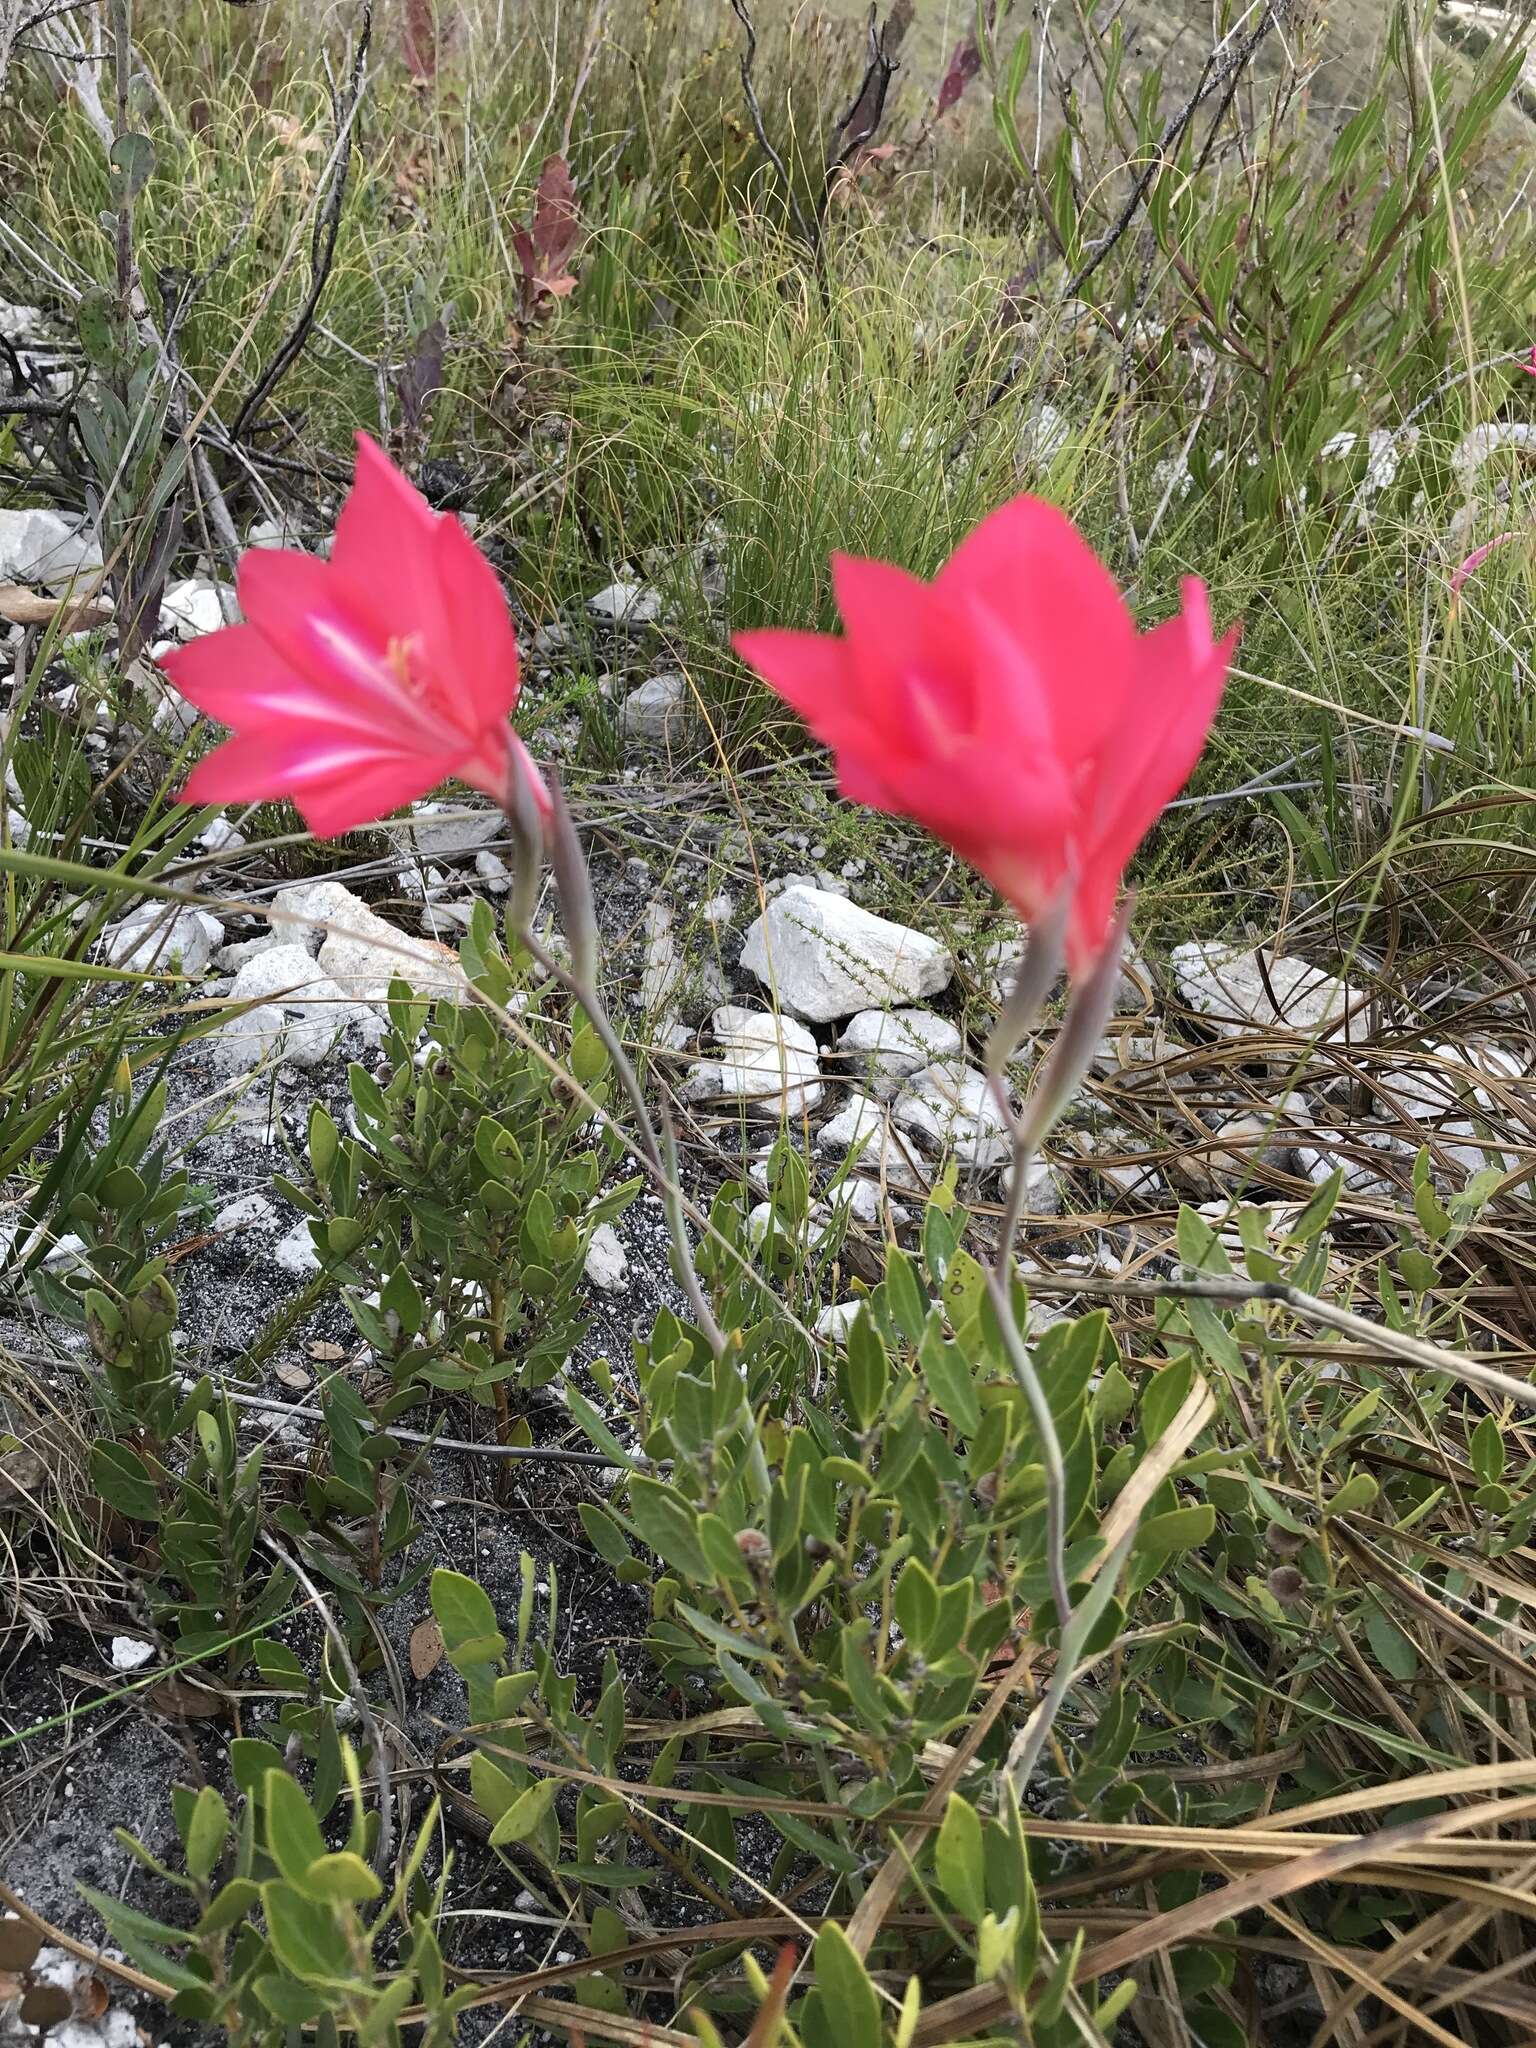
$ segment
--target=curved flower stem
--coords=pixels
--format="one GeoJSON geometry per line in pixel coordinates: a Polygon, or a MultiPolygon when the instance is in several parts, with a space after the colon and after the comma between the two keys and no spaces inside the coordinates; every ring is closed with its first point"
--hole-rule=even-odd
{"type": "Polygon", "coordinates": [[[1029,1408],[1039,1442],[1046,1492],[1046,1564],[1059,1627],[1065,1628],[1073,1616],[1065,1566],[1066,1475],[1062,1450],[1049,1403],[1027,1346],[1016,1324],[1012,1298],[1012,1262],[1010,1257],[989,1270],[988,1285],[1013,1373],[1029,1408]]]}
{"type": "Polygon", "coordinates": [[[1024,1395],[1039,1441],[1046,1488],[1046,1561],[1059,1625],[1065,1629],[1072,1612],[1065,1570],[1066,1504],[1064,1459],[1050,1406],[1014,1313],[1012,1283],[1015,1272],[1014,1247],[1022,1219],[1030,1170],[1035,1156],[1029,1119],[1014,1117],[1003,1076],[994,1073],[991,1086],[1013,1143],[1002,1226],[988,1283],[1014,1377],[1024,1395]]]}
{"type": "Polygon", "coordinates": [[[662,1194],[664,1210],[677,1255],[679,1276],[698,1326],[716,1357],[726,1349],[726,1340],[712,1312],[696,1269],[686,1229],[675,1167],[675,1144],[664,1149],[644,1096],[639,1079],[595,986],[562,965],[526,926],[517,931],[518,940],[534,961],[566,990],[587,1014],[626,1096],[637,1127],[641,1151],[662,1194]]]}
{"type": "Polygon", "coordinates": [[[674,1143],[662,1144],[637,1076],[601,998],[598,986],[600,935],[588,864],[558,776],[552,769],[547,776],[548,815],[540,819],[528,779],[513,769],[501,801],[516,847],[512,920],[518,939],[530,956],[580,1004],[596,1031],[633,1112],[643,1158],[663,1196],[664,1209],[677,1257],[678,1273],[697,1325],[717,1358],[724,1352],[727,1341],[713,1314],[696,1269],[684,1219],[674,1143]],[[535,939],[531,926],[540,858],[548,854],[574,965],[568,969],[535,939]]]}
{"type": "Polygon", "coordinates": [[[1050,1406],[1014,1312],[1015,1245],[1024,1212],[1030,1169],[1037,1151],[1085,1077],[1112,1008],[1133,898],[1124,899],[1101,955],[1087,979],[1078,987],[1021,1117],[1013,1114],[1004,1069],[1009,1054],[1032,1026],[1058,970],[1065,927],[1065,898],[1060,900],[1032,932],[1028,950],[988,1054],[988,1073],[992,1091],[1011,1141],[1012,1154],[1000,1233],[987,1282],[1013,1373],[1029,1408],[1039,1442],[1046,1487],[1046,1563],[1059,1627],[1065,1631],[1073,1617],[1066,1572],[1066,1481],[1063,1455],[1050,1406]]]}

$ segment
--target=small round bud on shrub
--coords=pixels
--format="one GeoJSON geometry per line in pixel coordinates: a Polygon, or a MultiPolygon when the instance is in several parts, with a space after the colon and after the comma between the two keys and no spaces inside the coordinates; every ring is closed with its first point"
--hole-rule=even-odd
{"type": "Polygon", "coordinates": [[[445,1057],[440,1056],[432,1063],[432,1070],[434,1077],[444,1081],[452,1075],[452,1063],[445,1057]]]}
{"type": "Polygon", "coordinates": [[[1264,1538],[1265,1545],[1272,1555],[1285,1559],[1293,1558],[1303,1549],[1306,1539],[1276,1523],[1270,1523],[1266,1528],[1264,1538]]]}
{"type": "Polygon", "coordinates": [[[1268,1574],[1266,1584],[1273,1597],[1283,1606],[1293,1605],[1300,1599],[1305,1589],[1305,1583],[1301,1574],[1293,1565],[1279,1565],[1268,1574]]]}
{"type": "Polygon", "coordinates": [[[737,1548],[744,1561],[755,1571],[763,1570],[771,1560],[772,1548],[769,1539],[760,1531],[751,1528],[739,1531],[735,1538],[737,1548]]]}
{"type": "Polygon", "coordinates": [[[999,1488],[999,1476],[995,1471],[982,1474],[976,1482],[974,1490],[976,1499],[983,1508],[990,1508],[996,1504],[999,1488]]]}
{"type": "Polygon", "coordinates": [[[829,1546],[821,1539],[813,1535],[807,1535],[803,1545],[805,1554],[814,1560],[819,1560],[829,1556],[829,1546]]]}

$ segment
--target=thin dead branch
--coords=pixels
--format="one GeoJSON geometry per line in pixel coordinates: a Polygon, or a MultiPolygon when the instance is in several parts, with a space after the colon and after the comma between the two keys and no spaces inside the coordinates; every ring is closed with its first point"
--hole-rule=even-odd
{"type": "Polygon", "coordinates": [[[230,430],[232,440],[239,441],[252,431],[257,415],[304,350],[334,264],[343,207],[348,186],[357,123],[366,81],[366,64],[373,28],[372,0],[363,0],[359,33],[353,58],[347,95],[334,97],[336,133],[327,192],[315,218],[311,242],[311,275],[309,289],[292,326],[238,408],[230,430]]]}

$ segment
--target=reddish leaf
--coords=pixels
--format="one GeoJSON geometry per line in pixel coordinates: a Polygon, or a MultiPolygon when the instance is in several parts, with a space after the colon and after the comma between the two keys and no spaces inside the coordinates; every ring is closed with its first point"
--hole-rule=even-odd
{"type": "Polygon", "coordinates": [[[575,289],[577,280],[568,268],[582,234],[575,188],[566,158],[556,153],[545,160],[536,190],[531,223],[513,227],[512,239],[522,273],[522,316],[525,321],[535,317],[542,302],[562,299],[575,289]]]}
{"type": "Polygon", "coordinates": [[[981,54],[974,39],[967,39],[957,46],[939,89],[936,112],[941,115],[958,102],[971,80],[978,75],[981,67],[981,54]]]}
{"type": "Polygon", "coordinates": [[[545,160],[536,192],[533,220],[533,240],[539,255],[542,275],[552,285],[564,271],[580,237],[580,219],[576,193],[567,160],[557,152],[545,160]]]}
{"type": "Polygon", "coordinates": [[[413,77],[429,82],[437,72],[439,44],[436,0],[406,0],[401,36],[402,55],[413,77]]]}
{"type": "Polygon", "coordinates": [[[224,1715],[227,1703],[224,1696],[177,1675],[172,1675],[158,1681],[141,1696],[153,1710],[173,1719],[196,1720],[220,1718],[224,1715]]]}
{"type": "Polygon", "coordinates": [[[42,1941],[41,1931],[28,1922],[18,1917],[0,1918],[0,1971],[18,1976],[30,1970],[37,1957],[42,1941]]]}
{"type": "MultiPolygon", "coordinates": [[[[413,338],[408,355],[394,380],[401,407],[403,430],[408,438],[421,434],[430,402],[442,388],[447,331],[444,320],[440,315],[413,338]]],[[[317,1347],[311,1345],[311,1356],[319,1356],[317,1347]]],[[[335,1348],[337,1358],[343,1355],[339,1346],[335,1348]]]]}
{"type": "Polygon", "coordinates": [[[409,1641],[409,1660],[412,1673],[417,1680],[423,1680],[437,1667],[445,1653],[445,1644],[439,1625],[433,1617],[427,1617],[413,1628],[409,1641]]]}

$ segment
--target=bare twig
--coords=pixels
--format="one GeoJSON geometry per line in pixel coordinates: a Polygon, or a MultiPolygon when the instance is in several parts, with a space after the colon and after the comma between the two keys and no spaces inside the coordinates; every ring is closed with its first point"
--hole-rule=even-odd
{"type": "Polygon", "coordinates": [[[71,400],[24,393],[12,395],[0,395],[0,414],[24,417],[58,417],[72,411],[71,400]]]}
{"type": "Polygon", "coordinates": [[[1158,1280],[1067,1276],[1030,1272],[1027,1280],[1032,1292],[1141,1300],[1203,1299],[1237,1309],[1255,1301],[1285,1305],[1304,1320],[1361,1340],[1405,1366],[1448,1374],[1488,1394],[1526,1408],[1536,1408],[1536,1382],[1515,1378],[1469,1355],[1390,1328],[1284,1282],[1202,1274],[1158,1280]]]}
{"type": "Polygon", "coordinates": [[[823,258],[820,223],[808,216],[798,196],[787,164],[767,134],[753,77],[757,51],[757,33],[754,18],[745,0],[731,0],[732,8],[745,31],[746,43],[739,65],[742,86],[755,136],[778,176],[797,230],[819,268],[823,258]]]}
{"type": "Polygon", "coordinates": [[[1170,158],[1202,104],[1219,87],[1230,80],[1235,93],[1236,83],[1276,20],[1274,0],[1267,0],[1261,20],[1251,35],[1223,56],[1218,48],[1207,60],[1194,93],[1169,122],[1147,164],[1135,182],[1124,207],[1104,235],[1092,245],[1085,262],[1066,286],[1064,297],[1074,298],[1115,248],[1129,228],[1154,181],[1168,165],[1170,158]]]}
{"type": "Polygon", "coordinates": [[[365,67],[372,34],[372,0],[363,0],[360,29],[352,66],[347,100],[335,99],[336,138],[328,190],[315,218],[311,242],[311,280],[306,297],[289,331],[239,407],[230,430],[232,439],[239,440],[249,431],[257,414],[304,349],[333,266],[352,158],[354,133],[365,82],[365,67]]]}
{"type": "MultiPolygon", "coordinates": [[[[452,1453],[504,1461],[603,1470],[617,1469],[613,1459],[594,1451],[461,1440],[432,1432],[420,1432],[391,1423],[385,1433],[394,1440],[452,1453]]],[[[236,1391],[220,1383],[219,1397],[239,1409],[317,1425],[326,1423],[322,1411],[305,1405],[236,1391]]],[[[9,1345],[6,1355],[43,1367],[73,1371],[88,1379],[96,1377],[89,1366],[67,1355],[28,1351],[9,1345]]],[[[177,1379],[182,1391],[190,1393],[199,1382],[188,1374],[177,1379]]]]}

